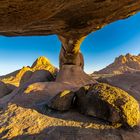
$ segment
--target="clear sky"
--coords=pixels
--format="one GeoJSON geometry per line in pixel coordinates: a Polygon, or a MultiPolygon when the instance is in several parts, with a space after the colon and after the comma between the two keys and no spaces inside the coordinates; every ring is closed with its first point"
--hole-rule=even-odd
{"type": "MultiPolygon", "coordinates": [[[[102,29],[88,35],[87,37],[82,44],[81,49],[82,53],[84,54],[85,62],[85,70],[88,74],[92,72],[103,68],[114,61],[115,57],[120,56],[118,55],[129,53],[134,54],[136,55],[140,53],[140,13],[137,14],[127,19],[118,21],[106,26],[102,29]]],[[[58,60],[61,44],[56,35],[50,35],[52,36],[47,36],[25,37],[6,37],[0,36],[0,75],[6,74],[13,71],[21,68],[24,66],[31,65],[37,57],[41,56],[45,56],[50,59],[51,63],[58,67],[58,60]]]]}

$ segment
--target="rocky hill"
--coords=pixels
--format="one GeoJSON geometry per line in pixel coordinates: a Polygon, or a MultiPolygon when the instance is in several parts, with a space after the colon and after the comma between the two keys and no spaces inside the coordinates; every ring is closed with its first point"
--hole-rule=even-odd
{"type": "Polygon", "coordinates": [[[37,58],[35,62],[33,63],[31,67],[30,66],[26,66],[22,68],[21,69],[11,73],[4,76],[1,76],[0,78],[2,82],[11,84],[17,86],[19,86],[20,81],[23,79],[20,79],[24,76],[25,78],[25,75],[27,79],[28,78],[36,71],[43,70],[49,71],[52,75],[55,75],[57,71],[57,68],[54,67],[46,57],[42,56],[38,58],[37,58]]]}
{"type": "Polygon", "coordinates": [[[96,74],[116,74],[131,73],[140,71],[140,54],[136,56],[137,55],[132,55],[128,53],[129,54],[123,55],[122,55],[116,58],[114,62],[105,68],[97,72],[94,73],[96,74]]]}

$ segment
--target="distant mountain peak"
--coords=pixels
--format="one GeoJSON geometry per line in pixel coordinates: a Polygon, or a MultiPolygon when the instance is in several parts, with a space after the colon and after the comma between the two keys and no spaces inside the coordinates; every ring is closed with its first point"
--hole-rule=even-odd
{"type": "Polygon", "coordinates": [[[121,64],[126,62],[127,61],[125,56],[124,55],[120,55],[122,56],[117,57],[114,62],[115,63],[120,63],[121,64]]]}
{"type": "Polygon", "coordinates": [[[57,68],[53,66],[49,60],[50,59],[45,58],[47,57],[42,56],[38,58],[37,58],[34,63],[33,63],[31,67],[29,66],[23,66],[21,69],[14,72],[10,74],[3,76],[2,79],[5,83],[11,82],[15,84],[16,85],[18,85],[21,79],[25,73],[30,72],[32,73],[39,70],[44,70],[48,71],[53,75],[55,75],[58,70],[57,68]]]}
{"type": "Polygon", "coordinates": [[[37,58],[31,67],[32,71],[41,70],[47,70],[51,72],[51,73],[55,73],[56,72],[56,68],[52,65],[48,58],[44,57],[46,56],[42,56],[38,58],[37,58]]]}
{"type": "Polygon", "coordinates": [[[33,68],[34,67],[42,65],[50,65],[51,64],[49,60],[50,59],[48,59],[44,56],[40,56],[42,57],[37,58],[31,67],[33,68]]]}
{"type": "Polygon", "coordinates": [[[120,55],[120,56],[116,58],[114,62],[105,68],[97,72],[94,73],[103,74],[120,74],[128,72],[133,72],[140,71],[140,54],[136,56],[137,55],[132,55],[129,53],[125,55],[120,55]]]}

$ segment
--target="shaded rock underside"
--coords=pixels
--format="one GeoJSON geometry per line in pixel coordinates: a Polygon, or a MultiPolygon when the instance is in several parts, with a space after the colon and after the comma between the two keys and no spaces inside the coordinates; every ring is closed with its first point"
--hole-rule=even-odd
{"type": "Polygon", "coordinates": [[[72,36],[75,34],[82,35],[80,36],[86,35],[91,32],[97,30],[101,28],[105,25],[120,19],[126,18],[134,14],[140,10],[140,0],[83,0],[46,0],[48,1],[42,0],[34,0],[30,1],[24,0],[13,0],[11,1],[7,0],[2,0],[0,3],[0,34],[9,36],[32,35],[41,35],[56,34],[68,36],[72,36]]]}

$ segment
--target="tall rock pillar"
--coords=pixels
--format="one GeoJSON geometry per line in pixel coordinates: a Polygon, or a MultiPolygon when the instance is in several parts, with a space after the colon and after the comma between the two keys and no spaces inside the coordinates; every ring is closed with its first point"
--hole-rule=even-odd
{"type": "Polygon", "coordinates": [[[92,78],[83,71],[84,67],[84,59],[82,53],[80,51],[80,46],[82,42],[85,38],[86,37],[69,37],[59,36],[60,41],[62,42],[62,46],[59,58],[59,64],[60,70],[57,77],[56,81],[61,82],[66,82],[72,84],[83,85],[95,82],[92,78]]]}

